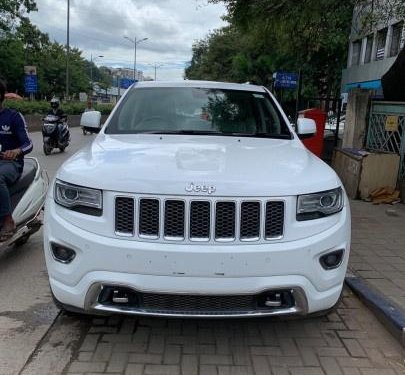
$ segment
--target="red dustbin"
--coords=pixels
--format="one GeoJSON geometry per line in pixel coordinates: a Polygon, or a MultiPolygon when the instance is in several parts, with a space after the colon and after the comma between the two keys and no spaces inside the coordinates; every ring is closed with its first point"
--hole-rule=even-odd
{"type": "Polygon", "coordinates": [[[316,155],[321,158],[323,150],[324,140],[324,133],[326,121],[326,113],[322,110],[315,108],[307,109],[299,112],[299,117],[307,118],[315,120],[317,130],[316,135],[310,138],[304,139],[302,141],[309,150],[316,155]]]}

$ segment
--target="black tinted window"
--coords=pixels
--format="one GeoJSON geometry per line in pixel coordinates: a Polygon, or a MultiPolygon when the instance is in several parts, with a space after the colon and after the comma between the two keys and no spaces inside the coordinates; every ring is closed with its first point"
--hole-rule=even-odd
{"type": "Polygon", "coordinates": [[[244,91],[197,88],[183,88],[138,88],[129,93],[114,115],[105,131],[108,134],[164,133],[189,132],[207,134],[219,134],[228,135],[232,134],[281,136],[290,137],[291,135],[288,129],[271,100],[265,93],[244,91]]]}

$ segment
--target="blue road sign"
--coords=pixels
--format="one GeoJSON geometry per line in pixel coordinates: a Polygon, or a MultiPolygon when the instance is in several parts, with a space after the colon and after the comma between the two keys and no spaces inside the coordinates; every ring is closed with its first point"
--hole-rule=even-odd
{"type": "Polygon", "coordinates": [[[124,89],[128,89],[135,81],[132,79],[125,78],[121,78],[120,81],[120,87],[124,89]]]}
{"type": "Polygon", "coordinates": [[[38,89],[38,83],[37,76],[35,75],[25,75],[25,92],[29,94],[33,93],[37,93],[38,89]]]}
{"type": "Polygon", "coordinates": [[[298,75],[297,73],[285,72],[278,72],[275,74],[275,78],[274,87],[277,88],[283,88],[294,89],[297,87],[298,83],[298,75]]]}

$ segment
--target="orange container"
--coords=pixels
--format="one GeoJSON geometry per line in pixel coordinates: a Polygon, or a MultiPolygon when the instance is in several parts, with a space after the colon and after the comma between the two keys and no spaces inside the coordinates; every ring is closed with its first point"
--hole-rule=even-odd
{"type": "Polygon", "coordinates": [[[326,117],[326,112],[316,108],[308,109],[299,112],[299,117],[308,118],[315,120],[317,130],[316,135],[310,138],[304,139],[302,141],[309,150],[316,155],[321,158],[323,150],[324,142],[324,133],[326,121],[327,115],[326,117]]]}

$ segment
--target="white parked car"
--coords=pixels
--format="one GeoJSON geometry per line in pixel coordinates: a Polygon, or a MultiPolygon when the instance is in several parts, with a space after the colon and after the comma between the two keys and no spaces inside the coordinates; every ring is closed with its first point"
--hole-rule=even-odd
{"type": "Polygon", "coordinates": [[[299,119],[295,133],[278,103],[266,88],[253,85],[191,81],[173,83],[153,82],[138,83],[126,92],[93,142],[66,161],[59,170],[48,194],[45,213],[44,247],[51,288],[57,304],[68,310],[95,313],[117,313],[165,316],[219,317],[260,316],[290,314],[306,314],[328,310],[336,305],[342,290],[350,249],[350,208],[342,184],[333,170],[305,148],[299,138],[311,136],[316,132],[313,120],[299,119]]]}

